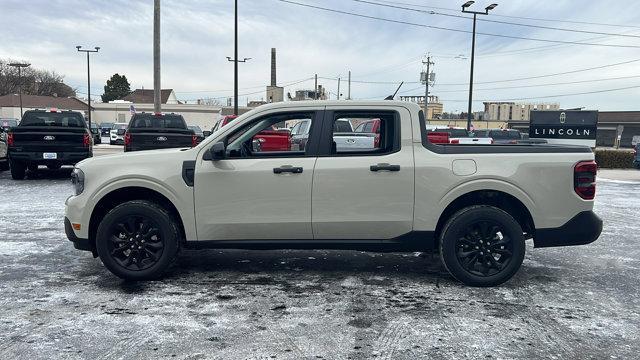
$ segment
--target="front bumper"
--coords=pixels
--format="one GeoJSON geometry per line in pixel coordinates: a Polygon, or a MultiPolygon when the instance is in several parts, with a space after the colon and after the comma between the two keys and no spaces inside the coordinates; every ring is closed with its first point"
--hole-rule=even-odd
{"type": "Polygon", "coordinates": [[[534,244],[535,248],[552,247],[583,245],[594,242],[601,234],[603,226],[603,221],[592,211],[586,211],[578,214],[562,226],[557,228],[537,229],[534,238],[534,244]]]}
{"type": "Polygon", "coordinates": [[[79,250],[90,251],[95,255],[97,254],[95,247],[95,243],[94,243],[88,239],[81,238],[77,237],[72,227],[70,220],[66,216],[64,220],[65,232],[67,237],[73,244],[75,248],[79,250]]]}
{"type": "Polygon", "coordinates": [[[73,165],[85,159],[92,157],[92,151],[74,152],[57,152],[57,159],[43,159],[43,152],[15,152],[13,151],[8,154],[11,161],[15,161],[32,164],[39,164],[44,165],[54,163],[65,165],[73,165]]]}

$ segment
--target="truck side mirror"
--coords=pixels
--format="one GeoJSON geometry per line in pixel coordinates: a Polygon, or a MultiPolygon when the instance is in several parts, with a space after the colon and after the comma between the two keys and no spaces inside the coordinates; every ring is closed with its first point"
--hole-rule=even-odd
{"type": "Polygon", "coordinates": [[[210,156],[210,160],[214,161],[221,160],[225,158],[226,158],[226,147],[223,141],[215,143],[209,150],[210,156]]]}
{"type": "Polygon", "coordinates": [[[207,130],[203,131],[203,136],[206,137],[210,136],[212,133],[211,131],[205,131],[207,130]]]}

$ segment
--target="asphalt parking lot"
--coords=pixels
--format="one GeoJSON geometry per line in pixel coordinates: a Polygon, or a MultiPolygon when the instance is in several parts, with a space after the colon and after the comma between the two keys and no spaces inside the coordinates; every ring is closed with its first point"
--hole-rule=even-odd
{"type": "MultiPolygon", "coordinates": [[[[530,245],[521,271],[504,286],[486,289],[468,288],[452,280],[435,257],[396,253],[382,254],[353,251],[248,251],[230,250],[184,251],[165,280],[145,283],[127,283],[116,278],[88,253],[76,251],[65,237],[62,222],[65,199],[73,192],[68,176],[70,168],[57,171],[44,170],[21,182],[12,181],[8,172],[0,173],[0,359],[90,358],[267,359],[359,359],[474,358],[514,359],[537,358],[568,359],[637,358],[640,344],[640,177],[630,172],[602,174],[599,184],[595,211],[606,221],[604,231],[598,242],[582,247],[534,250],[530,245]]],[[[121,147],[97,146],[95,155],[121,151],[121,147]]]]}

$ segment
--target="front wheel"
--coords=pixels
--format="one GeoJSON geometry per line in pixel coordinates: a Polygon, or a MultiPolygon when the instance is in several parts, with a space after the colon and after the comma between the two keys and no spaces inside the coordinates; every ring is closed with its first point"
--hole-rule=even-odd
{"type": "Polygon", "coordinates": [[[440,254],[442,262],[453,277],[467,285],[485,287],[499,285],[509,280],[519,269],[523,261],[526,247],[522,228],[512,216],[498,208],[484,205],[464,208],[453,215],[444,226],[440,239],[440,254]]]}
{"type": "Polygon", "coordinates": [[[98,254],[104,265],[114,274],[122,279],[133,280],[149,280],[159,278],[169,266],[175,257],[178,249],[179,233],[177,225],[174,219],[168,211],[156,204],[148,201],[135,200],[118,205],[107,214],[99,225],[96,238],[96,246],[98,254]]]}

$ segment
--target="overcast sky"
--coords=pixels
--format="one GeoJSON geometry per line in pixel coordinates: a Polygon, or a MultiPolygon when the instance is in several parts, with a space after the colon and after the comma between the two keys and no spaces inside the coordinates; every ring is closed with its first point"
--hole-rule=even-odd
{"type": "MultiPolygon", "coordinates": [[[[432,93],[441,97],[446,111],[466,110],[471,46],[471,34],[387,22],[322,11],[273,0],[239,0],[239,58],[253,58],[240,66],[240,94],[259,93],[241,97],[240,103],[264,98],[263,88],[269,83],[270,47],[278,48],[278,85],[312,78],[314,73],[327,78],[342,77],[341,92],[346,96],[346,76],[351,69],[353,81],[383,82],[379,84],[352,83],[352,98],[381,98],[394,92],[399,81],[406,81],[399,94],[425,94],[418,82],[423,54],[430,51],[434,56],[436,80],[432,93]]],[[[553,74],[640,59],[640,2],[631,0],[602,1],[552,0],[510,0],[503,2],[485,19],[616,34],[635,35],[639,37],[623,37],[533,28],[479,21],[477,31],[518,37],[637,46],[630,48],[558,44],[481,35],[477,37],[474,110],[482,110],[482,100],[521,99],[627,88],[623,90],[591,94],[523,100],[529,102],[559,102],[563,108],[578,107],[603,110],[640,110],[640,62],[557,76],[506,82],[490,82],[553,74]],[[551,22],[505,17],[505,15],[559,20],[551,22]],[[574,22],[591,22],[624,25],[628,27],[583,24],[574,22]]],[[[75,50],[76,45],[101,46],[100,54],[92,56],[92,93],[101,94],[105,82],[114,72],[126,75],[133,88],[152,88],[152,37],[153,1],[103,0],[0,0],[2,32],[0,57],[28,61],[35,67],[52,70],[64,75],[66,83],[86,94],[86,59],[75,50]]],[[[162,0],[162,87],[175,89],[179,99],[190,100],[206,97],[225,97],[233,94],[233,66],[225,57],[233,55],[233,0],[201,0],[179,1],[162,0]]],[[[292,0],[301,3],[418,24],[470,31],[472,22],[468,19],[393,9],[347,0],[292,0]]],[[[462,1],[442,0],[392,0],[384,2],[406,3],[445,9],[421,9],[456,15],[462,1]]],[[[285,87],[285,93],[313,86],[313,80],[285,87]]],[[[335,96],[338,81],[321,79],[321,83],[335,96]]],[[[482,9],[491,2],[478,0],[473,8],[482,9]]]]}

